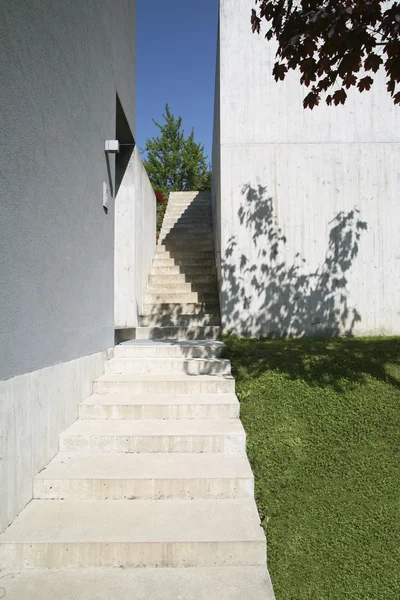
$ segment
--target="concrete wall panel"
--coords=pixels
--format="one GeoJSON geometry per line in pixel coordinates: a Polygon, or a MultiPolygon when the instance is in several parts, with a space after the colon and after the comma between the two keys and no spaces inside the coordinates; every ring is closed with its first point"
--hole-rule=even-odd
{"type": "Polygon", "coordinates": [[[266,145],[257,147],[257,154],[248,146],[223,148],[222,169],[224,175],[222,233],[222,311],[224,327],[245,335],[300,336],[304,335],[339,334],[370,335],[400,333],[400,314],[398,298],[400,287],[400,238],[398,234],[400,173],[396,165],[400,164],[400,145],[380,144],[344,144],[340,148],[335,144],[303,144],[299,154],[299,144],[266,145]],[[318,174],[310,176],[318,165],[318,174]]]}
{"type": "Polygon", "coordinates": [[[351,92],[347,105],[338,107],[321,106],[311,111],[302,109],[302,101],[308,90],[299,86],[297,73],[291,73],[285,82],[275,82],[272,73],[276,47],[262,36],[252,35],[250,27],[250,6],[247,0],[220,0],[219,59],[214,131],[213,191],[220,204],[221,269],[220,274],[222,320],[224,327],[249,336],[269,335],[282,336],[357,334],[400,334],[399,276],[400,244],[398,233],[400,174],[400,112],[386,92],[383,73],[379,73],[374,90],[368,93],[351,92]]]}
{"type": "Polygon", "coordinates": [[[57,454],[59,447],[59,434],[77,419],[78,405],[92,393],[92,380],[104,374],[104,365],[109,352],[105,351],[13,378],[0,383],[0,531],[5,528],[32,498],[32,478],[57,454]]]}
{"type": "Polygon", "coordinates": [[[115,328],[120,329],[132,328],[138,325],[152,263],[156,247],[156,198],[137,149],[133,153],[116,198],[115,244],[115,328]]]}

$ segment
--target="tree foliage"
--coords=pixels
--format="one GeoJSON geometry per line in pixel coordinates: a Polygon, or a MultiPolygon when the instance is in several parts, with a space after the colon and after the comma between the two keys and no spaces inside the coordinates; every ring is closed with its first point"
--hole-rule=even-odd
{"type": "Polygon", "coordinates": [[[153,121],[160,131],[160,135],[153,138],[147,138],[145,150],[147,154],[147,158],[144,162],[148,175],[155,189],[167,194],[171,191],[187,191],[199,189],[204,182],[208,170],[203,145],[194,140],[194,130],[186,138],[182,125],[182,117],[174,118],[167,103],[163,115],[164,123],[153,121]]]}
{"type": "Polygon", "coordinates": [[[251,21],[253,32],[260,33],[264,21],[268,24],[265,36],[267,40],[276,39],[278,46],[273,73],[276,81],[284,80],[289,70],[300,69],[300,83],[310,87],[310,91],[304,99],[303,106],[310,109],[319,104],[322,95],[328,92],[325,99],[328,105],[337,105],[346,103],[348,89],[355,86],[361,92],[370,90],[374,82],[373,76],[382,66],[385,70],[387,90],[395,104],[400,104],[400,3],[377,0],[255,0],[257,7],[252,10],[251,21]]]}

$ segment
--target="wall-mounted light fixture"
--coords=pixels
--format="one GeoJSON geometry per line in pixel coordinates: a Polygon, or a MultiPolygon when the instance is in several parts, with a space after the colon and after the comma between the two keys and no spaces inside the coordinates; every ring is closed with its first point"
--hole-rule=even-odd
{"type": "Polygon", "coordinates": [[[119,141],[117,140],[106,140],[105,143],[105,152],[108,153],[119,153],[120,147],[119,141]]]}

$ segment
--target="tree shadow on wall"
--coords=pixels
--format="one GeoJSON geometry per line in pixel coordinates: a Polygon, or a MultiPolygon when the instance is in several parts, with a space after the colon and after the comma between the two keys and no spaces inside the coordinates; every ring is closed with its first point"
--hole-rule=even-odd
{"type": "Polygon", "coordinates": [[[323,264],[314,271],[307,272],[306,260],[298,254],[289,263],[285,257],[287,240],[278,226],[274,213],[273,199],[267,194],[267,188],[260,185],[253,187],[248,183],[242,190],[243,198],[238,214],[241,226],[250,231],[256,262],[251,262],[240,250],[241,245],[235,236],[230,238],[222,266],[223,289],[221,294],[222,312],[225,317],[225,329],[233,329],[246,336],[279,338],[286,337],[352,335],[355,324],[361,321],[361,316],[356,309],[349,307],[346,291],[348,273],[358,254],[359,241],[363,231],[367,230],[367,224],[359,219],[356,207],[348,213],[339,212],[331,223],[328,244],[323,264]]]}

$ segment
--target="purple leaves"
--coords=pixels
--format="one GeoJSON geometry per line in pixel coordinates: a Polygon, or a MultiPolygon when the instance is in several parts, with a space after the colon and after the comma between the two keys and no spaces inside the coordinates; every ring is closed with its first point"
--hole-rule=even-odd
{"type": "Polygon", "coordinates": [[[355,87],[361,92],[370,90],[375,80],[365,73],[369,71],[375,73],[383,66],[387,77],[387,89],[395,104],[400,104],[400,4],[397,0],[388,8],[386,3],[379,0],[304,0],[297,2],[291,0],[255,0],[256,8],[252,10],[251,21],[253,32],[261,33],[263,22],[268,22],[267,39],[275,38],[278,42],[277,59],[272,73],[276,81],[284,80],[289,70],[300,69],[300,83],[312,88],[303,101],[303,107],[312,109],[319,104],[322,95],[332,88],[326,99],[327,105],[344,105],[348,96],[345,90],[355,87]]]}

